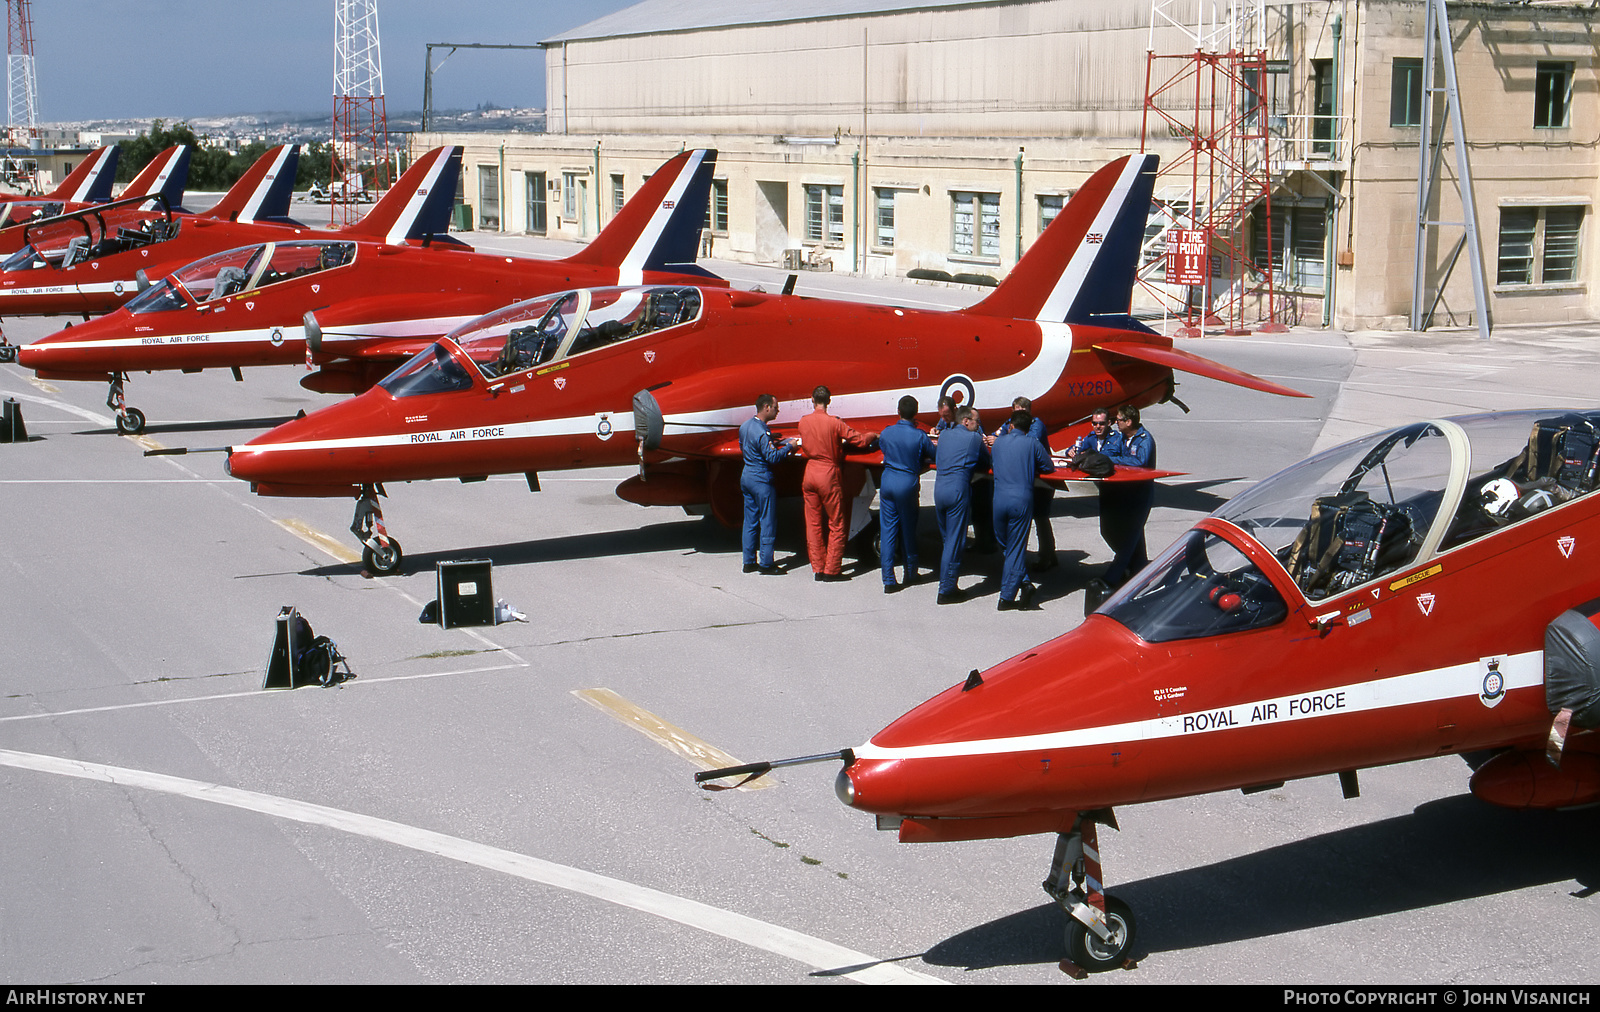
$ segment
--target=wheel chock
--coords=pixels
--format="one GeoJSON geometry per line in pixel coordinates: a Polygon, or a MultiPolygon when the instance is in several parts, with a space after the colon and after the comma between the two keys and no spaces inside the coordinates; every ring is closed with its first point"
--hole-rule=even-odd
{"type": "Polygon", "coordinates": [[[1071,961],[1067,959],[1062,959],[1059,963],[1059,969],[1070,977],[1075,980],[1082,980],[1086,979],[1088,975],[1087,971],[1071,961]]]}
{"type": "Polygon", "coordinates": [[[5,398],[3,405],[3,414],[0,414],[0,442],[27,442],[29,438],[25,426],[20,405],[14,398],[5,398]]]}

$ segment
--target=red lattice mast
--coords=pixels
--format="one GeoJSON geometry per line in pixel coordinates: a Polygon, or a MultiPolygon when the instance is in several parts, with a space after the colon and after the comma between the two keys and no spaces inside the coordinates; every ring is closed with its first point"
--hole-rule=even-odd
{"type": "Polygon", "coordinates": [[[361,218],[360,203],[369,190],[384,191],[390,183],[390,155],[380,57],[377,0],[335,0],[335,65],[333,107],[333,205],[333,224],[349,224],[361,218]]]}

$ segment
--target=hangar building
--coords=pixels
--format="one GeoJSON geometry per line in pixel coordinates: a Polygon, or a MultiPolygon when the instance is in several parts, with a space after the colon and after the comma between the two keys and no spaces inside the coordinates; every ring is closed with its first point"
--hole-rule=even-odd
{"type": "MultiPolygon", "coordinates": [[[[582,239],[594,235],[661,161],[687,146],[720,150],[708,237],[716,257],[886,275],[918,270],[1003,278],[1082,180],[1106,160],[1142,149],[1150,54],[1190,54],[1198,8],[1185,0],[937,0],[917,4],[847,0],[760,0],[728,5],[648,0],[547,40],[547,134],[423,134],[413,143],[465,146],[465,192],[478,228],[582,239]]],[[[1246,209],[1244,246],[1259,273],[1271,269],[1288,322],[1404,330],[1413,290],[1425,5],[1421,0],[1303,0],[1254,6],[1263,45],[1273,248],[1268,257],[1265,208],[1246,209]]],[[[1600,318],[1592,218],[1600,128],[1595,4],[1568,0],[1448,4],[1493,321],[1546,323],[1600,318]]],[[[1436,322],[1473,325],[1471,277],[1445,229],[1427,241],[1427,288],[1443,287],[1436,322]]],[[[1460,222],[1459,192],[1448,169],[1432,218],[1460,222]]],[[[1169,162],[1190,145],[1181,131],[1167,130],[1147,144],[1169,162]]],[[[1157,199],[1186,200],[1163,182],[1157,199]]]]}

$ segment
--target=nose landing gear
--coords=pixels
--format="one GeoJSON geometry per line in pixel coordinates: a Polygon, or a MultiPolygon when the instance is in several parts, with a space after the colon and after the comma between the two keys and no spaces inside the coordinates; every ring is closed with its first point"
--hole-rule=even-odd
{"type": "Polygon", "coordinates": [[[362,558],[364,569],[378,575],[394,575],[400,571],[403,555],[399,541],[388,537],[377,496],[384,494],[381,485],[364,485],[356,501],[355,516],[350,529],[364,547],[362,558]]]}
{"type": "Polygon", "coordinates": [[[1103,821],[1115,828],[1114,814],[1108,810],[1103,812],[1080,812],[1075,819],[1072,832],[1059,834],[1049,876],[1042,884],[1044,890],[1071,916],[1066,931],[1067,958],[1059,964],[1062,971],[1080,980],[1090,972],[1100,972],[1116,968],[1133,969],[1138,964],[1131,958],[1136,937],[1136,923],[1127,903],[1103,893],[1095,821],[1103,821]]]}
{"type": "Polygon", "coordinates": [[[120,435],[137,435],[144,431],[146,423],[145,415],[138,408],[130,408],[126,406],[124,394],[124,384],[127,378],[126,373],[114,373],[110,386],[106,406],[116,412],[115,426],[120,435]]]}

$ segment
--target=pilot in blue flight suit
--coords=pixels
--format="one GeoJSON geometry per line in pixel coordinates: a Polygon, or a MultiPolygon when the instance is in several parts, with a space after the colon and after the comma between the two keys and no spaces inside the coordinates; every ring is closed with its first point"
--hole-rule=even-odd
{"type": "Polygon", "coordinates": [[[762,394],[756,399],[755,415],[741,425],[739,431],[743,462],[740,485],[743,496],[743,516],[742,539],[744,572],[780,573],[774,561],[775,537],[775,506],[776,496],[771,468],[790,454],[793,448],[793,440],[776,441],[768,425],[778,416],[778,401],[772,394],[762,394]],[[759,541],[759,565],[757,559],[758,537],[759,541]]]}
{"type": "Polygon", "coordinates": [[[967,407],[955,409],[956,425],[943,429],[936,447],[936,475],[934,499],[942,545],[937,604],[958,603],[965,596],[957,584],[965,543],[971,497],[973,471],[979,468],[988,469],[990,458],[975,412],[967,407]]]}
{"type": "Polygon", "coordinates": [[[878,439],[884,462],[880,491],[880,559],[885,593],[893,593],[916,580],[918,569],[916,526],[919,507],[920,476],[926,465],[934,461],[934,446],[925,433],[914,424],[919,404],[913,396],[905,395],[898,402],[899,421],[885,429],[878,439]],[[904,559],[905,583],[896,583],[894,569],[897,558],[904,559]]]}
{"type": "MultiPolygon", "coordinates": [[[[1036,570],[1042,571],[1054,568],[1058,565],[1056,544],[1050,516],[1054,487],[1036,483],[1033,489],[1033,516],[1037,531],[1039,554],[1036,570]]],[[[1046,429],[1041,419],[1035,417],[1028,432],[1044,446],[1047,456],[1050,449],[1046,429]]],[[[1031,399],[1020,396],[1013,400],[1013,410],[1020,409],[1031,412],[1031,399]]],[[[1009,421],[1001,426],[997,433],[1008,431],[1011,426],[1009,421]]]]}
{"type": "MultiPolygon", "coordinates": [[[[1153,504],[1154,481],[1102,483],[1100,491],[1102,535],[1116,555],[1101,580],[1113,591],[1149,563],[1146,546],[1145,527],[1153,504]]],[[[1156,467],[1156,449],[1152,435],[1140,425],[1139,408],[1129,405],[1118,409],[1116,415],[1117,432],[1103,445],[1102,452],[1117,465],[1151,468],[1156,467]]]]}
{"type": "Polygon", "coordinates": [[[1011,430],[997,436],[991,449],[994,475],[994,523],[996,535],[1004,549],[999,610],[1028,607],[1036,590],[1027,577],[1025,560],[1029,529],[1033,520],[1034,479],[1055,470],[1045,446],[1030,430],[1034,419],[1026,409],[1016,409],[1011,416],[1011,430]]]}

